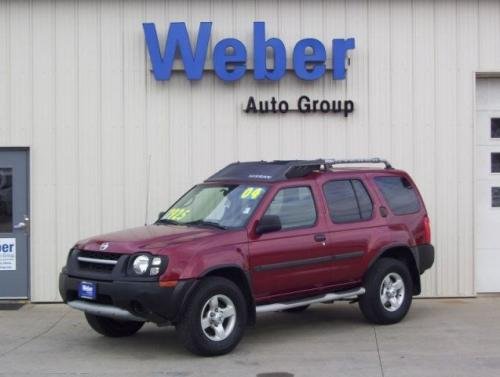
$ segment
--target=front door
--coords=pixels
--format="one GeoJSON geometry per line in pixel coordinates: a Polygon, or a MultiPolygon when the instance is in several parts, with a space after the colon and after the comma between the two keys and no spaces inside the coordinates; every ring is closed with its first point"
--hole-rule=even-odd
{"type": "Polygon", "coordinates": [[[279,190],[266,210],[265,215],[271,215],[280,217],[282,230],[263,234],[250,242],[250,248],[253,290],[258,301],[292,295],[308,290],[320,289],[332,281],[331,266],[331,258],[326,242],[325,229],[315,205],[312,187],[308,186],[288,187],[279,190]]]}
{"type": "Polygon", "coordinates": [[[475,235],[476,269],[475,273],[476,287],[477,292],[500,292],[500,238],[499,234],[500,226],[500,78],[479,78],[477,82],[476,143],[475,212],[475,235]]]}
{"type": "Polygon", "coordinates": [[[29,239],[28,194],[28,152],[24,150],[0,149],[0,299],[26,299],[29,295],[29,239]]]}

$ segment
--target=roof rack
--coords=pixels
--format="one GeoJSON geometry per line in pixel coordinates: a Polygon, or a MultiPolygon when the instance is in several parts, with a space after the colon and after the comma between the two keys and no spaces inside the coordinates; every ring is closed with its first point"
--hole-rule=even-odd
{"type": "Polygon", "coordinates": [[[326,159],[324,160],[326,165],[347,164],[369,163],[382,163],[384,164],[386,169],[393,169],[392,165],[386,160],[385,159],[377,158],[368,158],[366,159],[338,159],[340,160],[334,159],[326,159]]]}
{"type": "Polygon", "coordinates": [[[339,164],[379,163],[383,163],[386,169],[392,169],[391,165],[387,160],[378,158],[369,158],[367,159],[327,159],[305,160],[280,160],[270,161],[238,162],[230,164],[213,175],[206,180],[208,182],[212,181],[233,180],[262,181],[275,181],[303,177],[316,170],[325,170],[339,164]]]}

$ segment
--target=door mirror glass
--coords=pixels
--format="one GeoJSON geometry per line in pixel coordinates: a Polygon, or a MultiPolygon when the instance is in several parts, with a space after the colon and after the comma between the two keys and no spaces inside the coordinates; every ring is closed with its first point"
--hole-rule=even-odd
{"type": "Polygon", "coordinates": [[[280,217],[276,215],[266,215],[261,218],[256,227],[255,232],[260,235],[266,233],[277,231],[281,230],[282,226],[281,224],[280,217]]]}

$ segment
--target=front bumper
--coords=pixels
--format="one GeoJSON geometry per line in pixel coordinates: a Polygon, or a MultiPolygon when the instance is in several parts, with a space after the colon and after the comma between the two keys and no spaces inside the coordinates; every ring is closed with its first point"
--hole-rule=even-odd
{"type": "Polygon", "coordinates": [[[105,314],[107,309],[116,308],[127,311],[135,317],[159,324],[175,323],[195,280],[180,280],[175,287],[160,287],[158,282],[130,281],[107,281],[95,280],[82,277],[69,276],[64,268],[59,277],[59,290],[64,303],[74,302],[72,306],[84,311],[92,312],[84,308],[102,309],[101,313],[105,314]],[[90,281],[95,283],[97,287],[97,295],[96,300],[85,300],[78,298],[78,288],[81,281],[90,281]],[[79,305],[76,301],[83,302],[84,305],[79,305]]]}

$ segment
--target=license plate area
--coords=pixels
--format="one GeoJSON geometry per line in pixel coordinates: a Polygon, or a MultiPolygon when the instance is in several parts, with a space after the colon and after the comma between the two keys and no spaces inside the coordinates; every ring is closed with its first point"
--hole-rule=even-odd
{"type": "Polygon", "coordinates": [[[83,281],[79,283],[78,296],[79,298],[91,300],[95,300],[97,296],[97,288],[96,283],[92,282],[83,281]]]}

